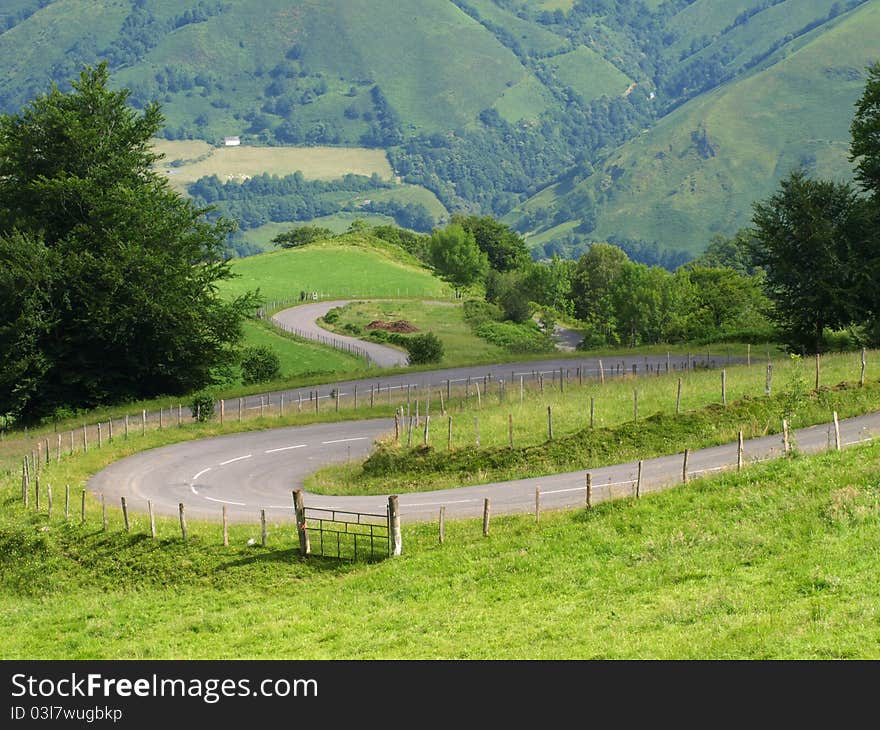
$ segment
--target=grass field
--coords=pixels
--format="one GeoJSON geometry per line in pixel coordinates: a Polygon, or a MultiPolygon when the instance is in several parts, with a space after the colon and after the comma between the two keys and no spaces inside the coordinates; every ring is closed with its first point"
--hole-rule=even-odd
{"type": "Polygon", "coordinates": [[[612,97],[622,95],[632,80],[594,51],[582,45],[575,50],[565,54],[553,57],[544,62],[545,67],[563,83],[572,88],[586,103],[603,95],[612,97]]]}
{"type": "Polygon", "coordinates": [[[187,185],[205,176],[215,175],[222,181],[234,180],[239,181],[260,174],[283,176],[299,171],[308,179],[333,180],[349,174],[369,176],[375,173],[384,179],[391,179],[393,174],[385,152],[377,149],[330,147],[262,147],[243,145],[235,147],[215,147],[199,142],[173,142],[157,140],[154,149],[165,154],[165,159],[156,165],[166,174],[173,187],[184,192],[187,185]],[[177,166],[170,165],[175,160],[189,161],[177,166]]]}
{"type": "Polygon", "coordinates": [[[339,350],[310,343],[284,335],[267,323],[252,320],[245,323],[243,346],[260,346],[269,347],[278,354],[281,361],[281,378],[286,379],[305,375],[347,373],[355,373],[367,367],[365,361],[339,350]]]}
{"type": "MultiPolygon", "coordinates": [[[[434,430],[430,449],[423,449],[420,429],[416,428],[411,448],[406,448],[407,436],[397,445],[389,442],[366,461],[327,467],[308,477],[309,490],[324,493],[376,493],[420,491],[573,471],[734,441],[741,429],[746,438],[781,432],[783,417],[795,428],[828,421],[835,409],[843,418],[880,409],[880,386],[875,379],[861,388],[851,386],[860,376],[860,355],[846,354],[823,358],[821,383],[831,387],[848,380],[850,387],[821,389],[812,395],[811,364],[800,361],[774,363],[771,385],[772,399],[764,398],[766,371],[763,364],[725,368],[727,407],[722,407],[721,374],[718,370],[690,372],[682,376],[681,416],[675,416],[680,373],[644,378],[609,379],[606,383],[578,386],[576,376],[561,393],[557,382],[545,375],[543,394],[532,384],[526,388],[520,405],[518,383],[508,387],[506,402],[501,404],[497,383],[478,400],[472,384],[470,399],[456,401],[448,410],[452,420],[452,450],[447,450],[447,419],[439,414],[439,393],[432,393],[431,413],[434,430]],[[554,441],[548,441],[548,406],[552,409],[554,441]],[[509,448],[509,418],[512,417],[514,450],[509,448]],[[590,430],[590,399],[594,405],[594,428],[590,430]],[[479,419],[479,447],[476,443],[475,419],[479,419]]],[[[876,369],[877,352],[870,359],[876,369]]]]}
{"type": "Polygon", "coordinates": [[[420,297],[451,297],[451,288],[400,249],[360,234],[352,234],[324,242],[319,242],[295,249],[281,250],[234,261],[231,266],[238,277],[223,284],[223,291],[232,295],[259,288],[266,300],[298,298],[300,290],[319,291],[322,298],[363,296],[420,297]]]}
{"type": "Polygon", "coordinates": [[[158,520],[159,540],[149,540],[144,516],[134,515],[132,534],[123,533],[119,511],[110,509],[110,532],[100,530],[100,507],[90,501],[86,525],[64,524],[57,501],[54,518],[23,511],[13,502],[14,487],[5,487],[0,525],[0,655],[5,659],[383,658],[475,658],[559,659],[563,658],[776,659],[877,658],[880,654],[880,630],[875,619],[880,589],[875,577],[880,538],[880,446],[871,444],[834,454],[769,463],[642,498],[601,504],[588,512],[543,513],[540,526],[529,516],[493,518],[491,537],[482,539],[477,520],[446,522],[446,544],[437,545],[436,525],[403,526],[404,555],[373,565],[299,559],[293,525],[270,525],[268,547],[259,547],[259,526],[230,526],[230,548],[221,547],[219,526],[190,523],[190,543],[183,545],[174,520],[158,520]]]}
{"type": "Polygon", "coordinates": [[[444,358],[435,367],[442,367],[464,363],[488,362],[494,359],[503,359],[510,356],[505,350],[475,335],[465,319],[461,305],[440,304],[417,301],[389,301],[385,302],[358,302],[339,309],[340,313],[339,319],[333,324],[323,326],[343,334],[353,334],[344,327],[348,325],[358,328],[359,332],[354,336],[363,337],[367,332],[363,328],[374,320],[388,321],[407,320],[421,332],[434,332],[444,344],[444,358]]]}

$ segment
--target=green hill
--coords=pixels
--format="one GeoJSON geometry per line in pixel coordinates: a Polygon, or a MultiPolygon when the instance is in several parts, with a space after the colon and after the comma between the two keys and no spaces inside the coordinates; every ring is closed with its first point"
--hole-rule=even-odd
{"type": "Polygon", "coordinates": [[[232,266],[237,278],[227,282],[224,291],[232,295],[259,288],[266,300],[298,299],[300,291],[317,292],[325,299],[335,297],[412,297],[427,298],[451,296],[450,287],[401,249],[364,234],[347,234],[293,249],[280,250],[233,261],[232,266]]]}
{"type": "MultiPolygon", "coordinates": [[[[108,61],[116,84],[130,88],[134,106],[158,100],[166,117],[165,138],[220,144],[224,136],[239,136],[244,145],[343,148],[361,171],[364,155],[386,152],[392,173],[379,172],[386,184],[401,182],[431,190],[435,211],[476,210],[510,218],[539,245],[570,252],[572,242],[611,237],[655,240],[666,249],[700,250],[712,231],[729,232],[747,216],[750,199],[740,191],[764,192],[794,162],[841,174],[841,146],[863,67],[876,58],[877,0],[608,0],[576,3],[569,0],[413,0],[405,5],[389,0],[7,0],[0,9],[0,111],[15,111],[52,81],[64,85],[86,63],[108,61]]],[[[220,205],[241,220],[243,230],[272,222],[301,221],[348,212],[313,190],[308,207],[290,198],[265,205],[220,205]]],[[[405,196],[397,196],[364,213],[392,217],[404,226],[417,214],[425,230],[431,205],[401,213],[405,196]]]]}
{"type": "Polygon", "coordinates": [[[749,222],[752,202],[771,193],[790,170],[801,166],[817,176],[846,180],[852,175],[848,160],[849,128],[855,102],[864,88],[864,68],[879,57],[873,43],[880,25],[880,3],[867,3],[822,32],[816,31],[779,51],[779,59],[769,67],[692,100],[658,122],[656,126],[609,155],[604,164],[591,173],[579,170],[540,192],[507,219],[530,233],[532,244],[550,249],[578,245],[577,241],[618,238],[660,242],[665,247],[699,253],[715,233],[731,234],[749,222]]]}

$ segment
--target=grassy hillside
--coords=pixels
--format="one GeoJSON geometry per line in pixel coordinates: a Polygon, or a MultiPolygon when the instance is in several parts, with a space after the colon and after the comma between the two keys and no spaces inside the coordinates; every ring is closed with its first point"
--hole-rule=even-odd
{"type": "Polygon", "coordinates": [[[224,285],[224,292],[235,294],[258,288],[267,300],[298,298],[300,290],[319,291],[322,298],[363,296],[412,297],[426,298],[451,296],[451,289],[402,250],[363,234],[349,234],[328,241],[318,242],[294,249],[280,250],[235,261],[231,264],[237,277],[224,285]]]}
{"type": "MultiPolygon", "coordinates": [[[[0,9],[0,111],[14,111],[53,81],[63,86],[85,64],[107,59],[116,85],[131,88],[134,106],[158,100],[166,117],[164,137],[213,143],[235,134],[254,147],[289,147],[249,167],[236,158],[220,164],[219,154],[170,169],[179,184],[202,171],[234,176],[299,167],[321,176],[369,170],[431,191],[439,208],[507,215],[540,246],[576,254],[572,244],[615,236],[659,242],[664,249],[701,250],[713,232],[730,232],[747,218],[752,195],[765,193],[790,166],[803,163],[820,173],[844,175],[846,130],[865,64],[876,59],[877,0],[718,0],[576,3],[566,0],[415,0],[403,8],[390,0],[88,0],[15,0],[0,9]],[[316,159],[300,160],[305,147],[319,148],[316,159]],[[527,199],[552,184],[551,195],[527,199]]],[[[267,204],[277,216],[235,209],[251,229],[279,219],[294,201],[267,204]]],[[[417,231],[432,227],[387,209],[372,212],[409,220],[417,231]]],[[[308,216],[337,214],[325,206],[308,216]]],[[[221,153],[234,158],[248,154],[242,149],[221,153]]],[[[286,219],[307,220],[300,209],[286,219]]]]}
{"type": "MultiPolygon", "coordinates": [[[[814,175],[848,180],[852,173],[848,160],[849,128],[854,104],[864,88],[864,68],[878,57],[871,40],[880,26],[880,3],[872,2],[839,19],[832,28],[812,35],[799,46],[783,49],[781,60],[769,68],[693,100],[659,121],[655,127],[610,155],[603,166],[584,179],[571,176],[535,197],[507,220],[525,225],[529,215],[542,210],[570,210],[574,220],[596,216],[595,229],[580,236],[599,241],[611,235],[660,242],[668,247],[699,253],[715,233],[730,234],[749,222],[752,202],[773,192],[779,179],[800,165],[814,175]]],[[[533,231],[537,242],[548,243],[547,226],[533,231]]]]}
{"type": "Polygon", "coordinates": [[[667,659],[872,658],[880,657],[880,634],[874,617],[880,593],[875,576],[880,539],[878,497],[880,446],[866,445],[840,453],[767,464],[640,499],[601,504],[589,512],[544,513],[538,526],[530,516],[493,518],[491,537],[482,539],[477,520],[446,522],[446,544],[437,545],[436,525],[403,526],[404,555],[374,565],[299,560],[293,549],[296,539],[292,525],[270,525],[268,547],[259,548],[259,526],[231,526],[230,548],[221,547],[219,526],[190,524],[190,543],[182,545],[173,520],[158,520],[159,540],[145,538],[146,520],[135,514],[131,536],[122,531],[119,511],[110,509],[111,531],[100,532],[100,507],[90,502],[86,526],[64,523],[57,506],[52,520],[14,506],[14,486],[5,486],[0,529],[0,656],[6,659],[185,658],[373,658],[667,659]]]}

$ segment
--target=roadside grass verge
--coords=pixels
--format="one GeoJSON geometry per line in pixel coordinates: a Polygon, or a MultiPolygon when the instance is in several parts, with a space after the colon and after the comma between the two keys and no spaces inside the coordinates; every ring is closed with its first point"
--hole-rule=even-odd
{"type": "Polygon", "coordinates": [[[766,463],[643,497],[603,503],[588,511],[544,512],[538,525],[530,515],[493,518],[491,536],[482,538],[480,520],[447,521],[445,544],[438,545],[435,524],[403,525],[404,555],[375,564],[353,564],[298,557],[293,526],[270,528],[268,547],[246,545],[259,526],[231,525],[229,548],[221,546],[219,526],[191,523],[188,544],[175,537],[176,521],[159,519],[160,540],[122,531],[118,513],[112,513],[110,531],[103,533],[95,511],[83,527],[21,510],[7,486],[0,517],[0,654],[4,659],[235,658],[310,659],[564,659],[794,659],[873,658],[880,656],[880,630],[876,618],[880,587],[875,578],[880,533],[880,444],[867,444],[836,453],[766,463]]]}
{"type": "Polygon", "coordinates": [[[825,357],[823,368],[825,380],[837,384],[813,391],[808,384],[809,366],[798,358],[774,367],[771,398],[764,395],[766,368],[737,366],[726,369],[727,405],[721,405],[721,372],[701,371],[642,378],[622,378],[602,384],[569,385],[562,391],[545,380],[545,390],[525,389],[520,405],[518,387],[508,390],[506,404],[494,393],[481,397],[482,408],[475,397],[453,404],[445,418],[439,412],[439,392],[433,395],[428,447],[424,443],[424,422],[409,429],[416,406],[411,406],[409,419],[404,415],[400,444],[386,439],[366,461],[326,467],[306,479],[308,490],[326,494],[368,494],[419,491],[538,476],[591,468],[735,441],[741,429],[747,438],[781,432],[783,417],[788,419],[793,429],[831,420],[833,410],[842,418],[870,412],[880,407],[880,383],[869,379],[862,388],[851,377],[858,369],[859,356],[843,355],[825,357]],[[675,414],[679,376],[682,381],[681,414],[675,414]],[[548,405],[552,412],[553,440],[549,440],[548,405]],[[590,428],[590,398],[594,405],[594,425],[590,428]],[[510,423],[513,427],[513,449],[510,445],[510,423]],[[635,401],[639,405],[639,419],[635,419],[635,401]]]}

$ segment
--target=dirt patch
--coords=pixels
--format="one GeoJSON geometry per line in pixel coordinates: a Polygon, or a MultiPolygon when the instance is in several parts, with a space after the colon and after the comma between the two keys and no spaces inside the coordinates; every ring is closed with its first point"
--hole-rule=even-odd
{"type": "Polygon", "coordinates": [[[405,320],[392,321],[388,322],[379,320],[376,320],[366,325],[365,329],[370,330],[375,330],[379,329],[385,331],[405,334],[409,333],[418,332],[419,330],[409,322],[405,320]]]}

